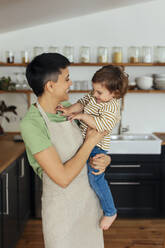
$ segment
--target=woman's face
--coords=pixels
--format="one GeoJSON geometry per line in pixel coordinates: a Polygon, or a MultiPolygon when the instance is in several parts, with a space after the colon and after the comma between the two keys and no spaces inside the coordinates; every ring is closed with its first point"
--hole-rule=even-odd
{"type": "Polygon", "coordinates": [[[58,98],[59,102],[63,101],[68,100],[69,96],[68,97],[69,88],[72,84],[71,80],[69,78],[69,72],[68,68],[64,68],[66,69],[61,69],[61,74],[59,74],[58,79],[54,85],[54,93],[57,100],[58,98]]]}

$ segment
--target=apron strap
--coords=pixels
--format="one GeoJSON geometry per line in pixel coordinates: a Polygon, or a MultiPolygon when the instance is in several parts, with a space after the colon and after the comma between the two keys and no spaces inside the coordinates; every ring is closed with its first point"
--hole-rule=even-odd
{"type": "Polygon", "coordinates": [[[49,128],[49,122],[50,122],[45,112],[37,100],[36,104],[40,113],[44,120],[48,128],[49,128]]]}

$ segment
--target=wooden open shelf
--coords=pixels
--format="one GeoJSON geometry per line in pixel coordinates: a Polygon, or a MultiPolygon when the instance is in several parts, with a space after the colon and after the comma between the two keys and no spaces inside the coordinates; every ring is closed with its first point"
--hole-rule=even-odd
{"type": "MultiPolygon", "coordinates": [[[[165,63],[114,63],[108,62],[110,63],[71,63],[71,66],[100,66],[109,65],[126,66],[165,66],[165,63]]],[[[0,62],[0,66],[13,67],[25,67],[29,64],[23,63],[8,63],[0,62]]]]}
{"type": "MultiPolygon", "coordinates": [[[[25,94],[27,95],[27,99],[28,107],[29,108],[31,104],[31,94],[34,93],[30,90],[24,90],[10,91],[6,91],[0,90],[0,94],[8,93],[21,94],[19,93],[25,94]]],[[[135,89],[133,90],[128,90],[128,93],[165,93],[165,90],[157,90],[153,89],[149,90],[143,90],[135,89]]],[[[73,90],[69,91],[69,93],[87,93],[90,91],[88,90],[73,90]]]]}
{"type": "MultiPolygon", "coordinates": [[[[165,90],[152,89],[148,90],[135,89],[133,90],[128,90],[128,93],[165,93],[165,90]]],[[[29,94],[34,93],[30,90],[24,90],[10,91],[6,91],[0,90],[0,94],[9,93],[18,93],[29,94]]],[[[90,91],[88,90],[70,90],[69,93],[87,93],[90,91]]]]}

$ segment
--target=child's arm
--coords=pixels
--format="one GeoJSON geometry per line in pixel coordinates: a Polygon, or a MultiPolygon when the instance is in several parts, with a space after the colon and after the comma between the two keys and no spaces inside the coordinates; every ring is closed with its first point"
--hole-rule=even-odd
{"type": "Polygon", "coordinates": [[[56,109],[62,112],[62,115],[67,116],[68,116],[74,113],[78,113],[82,112],[84,108],[83,104],[82,104],[78,102],[68,107],[65,107],[60,104],[58,105],[56,109]]]}
{"type": "Polygon", "coordinates": [[[69,120],[74,120],[74,119],[83,121],[83,122],[89,126],[90,127],[94,129],[95,129],[97,128],[95,120],[93,116],[88,114],[80,113],[78,114],[74,114],[70,115],[69,120]]]}
{"type": "Polygon", "coordinates": [[[111,106],[110,108],[108,107],[107,109],[107,107],[100,111],[100,115],[98,116],[94,116],[87,114],[79,113],[81,114],[72,114],[69,118],[70,120],[77,119],[82,121],[90,127],[95,129],[100,132],[106,131],[111,132],[112,132],[112,130],[115,126],[119,119],[119,118],[117,115],[117,110],[116,106],[111,106]]]}

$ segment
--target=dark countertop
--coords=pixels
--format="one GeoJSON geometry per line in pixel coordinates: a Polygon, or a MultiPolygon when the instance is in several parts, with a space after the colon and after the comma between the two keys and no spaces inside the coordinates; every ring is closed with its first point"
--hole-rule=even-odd
{"type": "Polygon", "coordinates": [[[25,151],[25,146],[23,142],[14,142],[13,139],[14,134],[7,134],[0,136],[0,173],[1,173],[25,151]]]}

